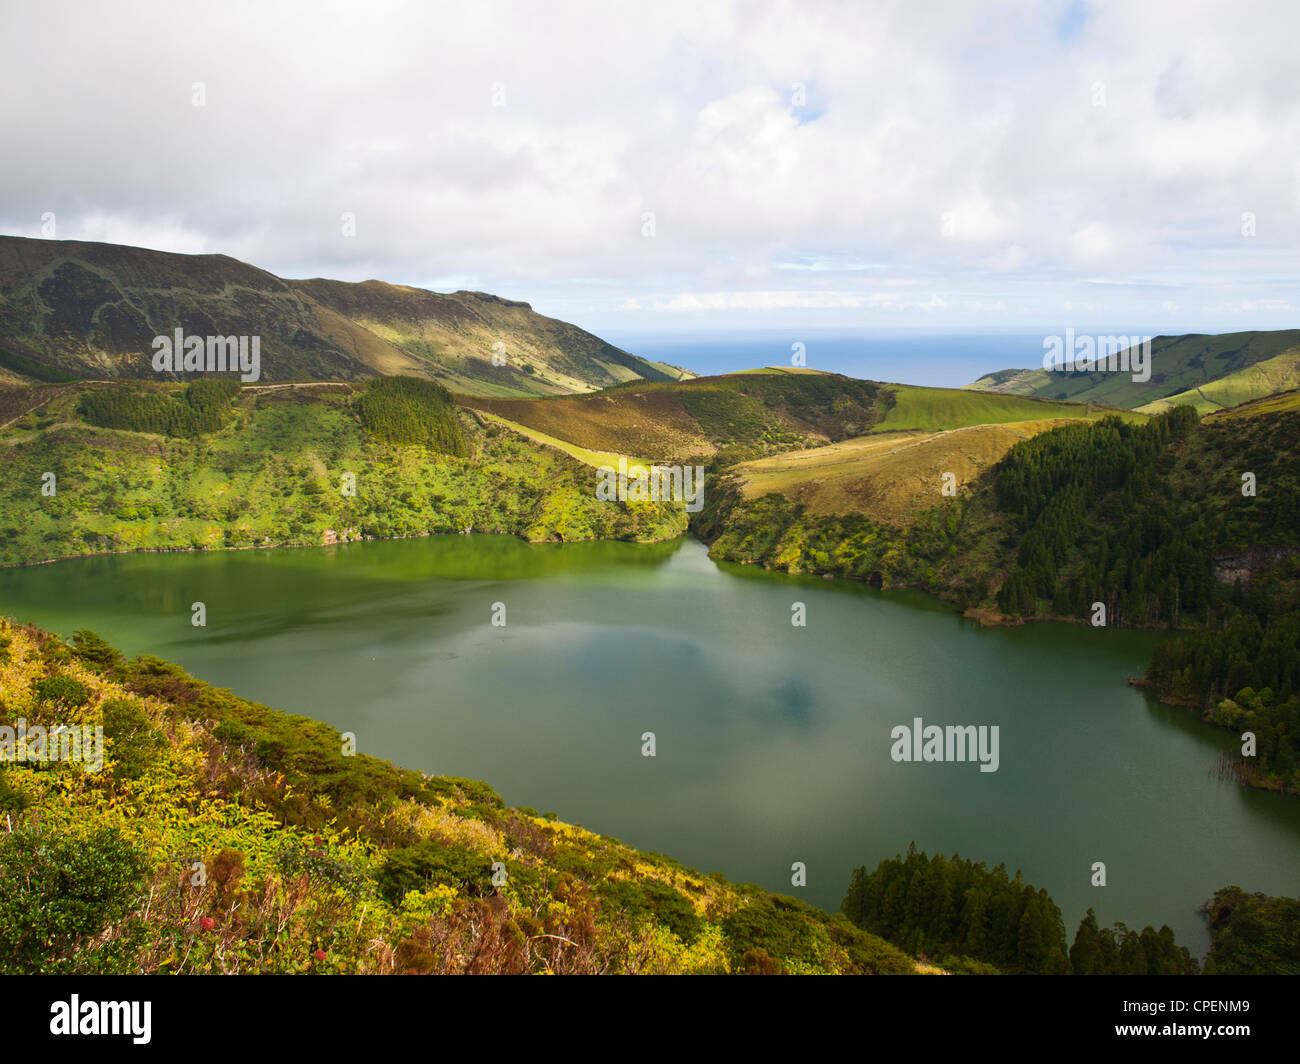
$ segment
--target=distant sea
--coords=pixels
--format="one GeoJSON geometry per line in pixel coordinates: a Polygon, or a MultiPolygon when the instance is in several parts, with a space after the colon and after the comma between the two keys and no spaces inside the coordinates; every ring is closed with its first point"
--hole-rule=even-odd
{"type": "MultiPolygon", "coordinates": [[[[993,371],[1009,368],[1041,368],[1045,336],[1064,335],[1064,328],[1048,328],[1035,332],[1000,332],[978,331],[959,333],[921,331],[835,332],[787,330],[739,333],[657,334],[602,334],[604,339],[639,356],[680,366],[704,376],[774,365],[791,366],[792,344],[803,343],[807,367],[870,380],[957,388],[993,371]]],[[[1159,335],[1159,330],[1104,326],[1086,329],[1075,326],[1075,333],[1159,335]]]]}

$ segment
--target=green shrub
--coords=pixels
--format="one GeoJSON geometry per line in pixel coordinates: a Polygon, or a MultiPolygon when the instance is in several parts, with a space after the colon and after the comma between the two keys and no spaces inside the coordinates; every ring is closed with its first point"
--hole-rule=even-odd
{"type": "Polygon", "coordinates": [[[153,728],[147,716],[136,702],[124,699],[112,699],[102,707],[104,736],[111,744],[111,754],[115,762],[114,775],[116,779],[134,779],[139,777],[151,761],[154,754],[163,744],[161,738],[153,728]]]}
{"type": "Polygon", "coordinates": [[[393,904],[399,903],[406,893],[413,890],[422,891],[439,884],[449,885],[470,894],[480,896],[488,893],[491,886],[491,862],[481,855],[460,847],[446,845],[434,840],[424,840],[414,845],[390,850],[376,875],[376,880],[381,894],[393,904]]]}
{"type": "Polygon", "coordinates": [[[237,383],[227,379],[205,378],[192,381],[182,392],[155,390],[126,385],[94,389],[82,394],[77,411],[87,422],[99,427],[152,433],[175,437],[193,437],[217,431],[225,424],[233,401],[240,391],[237,383]]]}
{"type": "Polygon", "coordinates": [[[637,881],[621,879],[602,881],[595,891],[604,907],[623,913],[634,922],[647,918],[665,926],[687,944],[693,943],[700,932],[701,922],[688,898],[667,884],[654,880],[637,881]]]}
{"type": "Polygon", "coordinates": [[[86,686],[73,678],[63,675],[58,675],[40,679],[34,687],[39,701],[44,704],[59,705],[70,708],[82,706],[90,699],[90,692],[86,686]]]}
{"type": "Polygon", "coordinates": [[[125,973],[132,970],[133,928],[123,923],[141,898],[145,863],[140,854],[113,829],[103,828],[85,835],[57,835],[25,827],[0,836],[0,974],[62,973],[67,974],[125,973]]]}

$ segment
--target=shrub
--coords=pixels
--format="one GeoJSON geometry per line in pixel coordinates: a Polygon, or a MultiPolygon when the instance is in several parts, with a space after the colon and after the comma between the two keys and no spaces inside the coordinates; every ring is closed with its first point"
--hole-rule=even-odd
{"type": "Polygon", "coordinates": [[[490,887],[490,861],[481,855],[460,847],[445,845],[434,840],[424,840],[417,844],[390,850],[376,875],[379,891],[390,903],[397,904],[410,891],[422,891],[439,884],[452,886],[469,894],[484,895],[490,887]]]}
{"type": "Polygon", "coordinates": [[[43,678],[36,683],[35,690],[38,700],[44,704],[61,705],[70,708],[82,706],[90,699],[90,691],[86,686],[73,678],[63,675],[57,675],[43,678]]]}
{"type": "Polygon", "coordinates": [[[112,743],[111,754],[115,763],[114,777],[118,779],[136,779],[143,773],[162,743],[161,738],[153,728],[149,719],[137,703],[123,698],[106,701],[103,707],[104,738],[112,743]]]}
{"type": "Polygon", "coordinates": [[[66,973],[77,974],[126,973],[132,969],[132,929],[119,927],[141,898],[145,864],[141,856],[115,829],[103,828],[85,835],[56,835],[25,827],[0,837],[0,974],[66,973]],[[119,932],[103,940],[105,931],[119,932]]]}

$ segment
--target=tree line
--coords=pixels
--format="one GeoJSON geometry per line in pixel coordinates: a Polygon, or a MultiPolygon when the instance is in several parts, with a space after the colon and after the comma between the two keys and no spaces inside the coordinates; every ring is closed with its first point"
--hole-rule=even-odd
{"type": "Polygon", "coordinates": [[[993,868],[959,857],[929,856],[911,844],[906,855],[884,860],[871,873],[863,866],[854,871],[841,909],[851,922],[914,955],[928,957],[952,972],[974,974],[1196,974],[1200,968],[1186,948],[1178,946],[1171,929],[1146,927],[1137,933],[1118,923],[1113,927],[1099,927],[1091,908],[1080,923],[1072,945],[1068,950],[1061,912],[1046,891],[1025,883],[1020,872],[1010,877],[1004,863],[993,868]]]}
{"type": "Polygon", "coordinates": [[[1007,615],[1051,614],[1077,617],[1086,616],[1098,600],[1106,605],[1107,625],[1177,624],[1206,617],[1215,588],[1205,529],[1183,519],[1170,472],[1174,463],[1168,449],[1196,429],[1197,415],[1191,407],[1179,407],[1140,426],[1112,417],[1097,422],[1064,426],[1016,445],[1001,462],[992,487],[998,509],[1013,516],[1021,531],[1015,564],[998,593],[998,608],[1007,615]]]}
{"type": "Polygon", "coordinates": [[[435,382],[413,377],[392,376],[372,379],[363,393],[354,400],[354,408],[362,424],[373,436],[391,443],[403,445],[420,445],[442,454],[462,456],[468,453],[468,446],[458,418],[456,405],[450,391],[435,382]]]}
{"type": "Polygon", "coordinates": [[[238,382],[217,378],[201,378],[191,382],[180,392],[121,386],[88,390],[80,399],[78,410],[83,419],[98,427],[151,433],[174,437],[195,437],[219,430],[225,423],[239,389],[238,382]]]}

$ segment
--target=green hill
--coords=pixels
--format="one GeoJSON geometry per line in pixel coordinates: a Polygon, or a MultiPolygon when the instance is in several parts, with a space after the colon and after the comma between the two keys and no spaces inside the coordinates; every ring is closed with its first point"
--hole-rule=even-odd
{"type": "Polygon", "coordinates": [[[592,472],[577,460],[500,426],[479,421],[453,404],[447,391],[423,379],[388,377],[365,383],[242,386],[210,379],[175,385],[130,382],[53,385],[24,389],[8,403],[17,416],[0,431],[0,457],[8,475],[0,481],[0,564],[24,563],[104,551],[303,545],[475,529],[510,533],[534,540],[616,539],[661,540],[682,534],[687,520],[681,503],[606,503],[595,499],[592,472]],[[354,494],[345,494],[345,473],[353,478],[354,494]],[[42,492],[49,473],[54,493],[42,492]]]}
{"type": "MultiPolygon", "coordinates": [[[[1150,376],[1146,382],[1134,381],[1130,372],[1062,372],[1040,369],[1006,369],[987,374],[966,387],[971,390],[1093,403],[1159,413],[1159,407],[1147,407],[1156,401],[1182,395],[1287,353],[1300,346],[1300,330],[1264,331],[1256,331],[1216,335],[1192,334],[1177,336],[1159,336],[1152,338],[1150,376]]],[[[1268,374],[1258,377],[1243,377],[1240,381],[1252,380],[1257,388],[1268,380],[1268,374]]]]}
{"type": "Polygon", "coordinates": [[[260,336],[262,381],[356,380],[395,373],[434,379],[455,391],[480,395],[566,394],[633,380],[676,380],[691,374],[629,354],[572,325],[536,313],[529,305],[478,292],[443,294],[376,281],[286,280],[224,255],[182,255],[103,243],[0,237],[0,383],[118,378],[159,379],[151,364],[153,337],[183,329],[186,335],[260,336]]]}
{"type": "Polygon", "coordinates": [[[872,431],[911,430],[942,431],[979,425],[1002,424],[1068,417],[1098,418],[1123,412],[1087,402],[1063,402],[1056,399],[1012,394],[988,394],[978,391],[890,384],[885,386],[894,400],[885,416],[872,426],[872,431]]]}
{"type": "Polygon", "coordinates": [[[464,405],[585,449],[641,456],[651,462],[717,457],[724,462],[802,446],[819,445],[867,433],[885,414],[889,387],[836,374],[815,372],[793,373],[765,370],[666,383],[630,383],[587,395],[536,399],[461,399],[464,405]]]}
{"type": "Polygon", "coordinates": [[[1178,405],[1191,405],[1203,414],[1230,408],[1278,393],[1300,388],[1300,347],[1236,371],[1206,384],[1142,406],[1137,410],[1154,415],[1178,405]]]}

